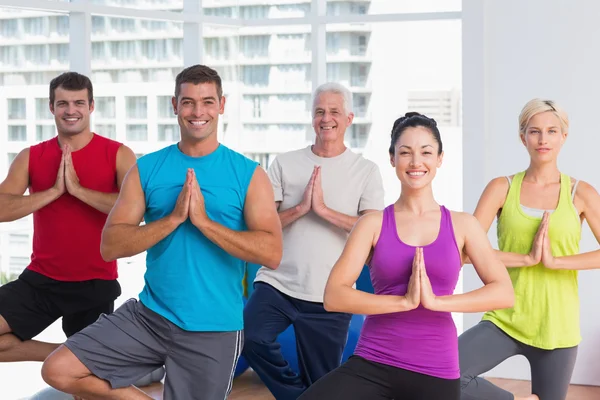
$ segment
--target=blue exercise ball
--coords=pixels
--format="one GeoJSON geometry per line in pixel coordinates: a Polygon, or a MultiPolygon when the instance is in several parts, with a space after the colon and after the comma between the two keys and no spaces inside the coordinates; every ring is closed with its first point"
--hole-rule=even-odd
{"type": "Polygon", "coordinates": [[[372,285],[370,274],[370,271],[367,265],[365,265],[362,270],[356,282],[356,288],[359,290],[369,293],[373,294],[374,293],[374,289],[372,285]]]}
{"type": "MultiPolygon", "coordinates": [[[[295,335],[293,326],[291,325],[282,333],[278,337],[277,341],[281,346],[282,355],[288,362],[292,370],[299,374],[297,351],[295,335]]],[[[357,344],[365,317],[362,315],[353,315],[349,327],[347,342],[343,353],[342,362],[344,362],[353,354],[357,344]]],[[[365,265],[356,283],[357,289],[369,293],[375,293],[371,282],[369,268],[365,265]]],[[[253,281],[260,266],[253,264],[247,264],[248,297],[253,292],[253,281]]],[[[248,363],[242,355],[238,361],[234,375],[236,377],[244,373],[249,367],[248,363]]],[[[246,299],[244,299],[244,306],[246,303],[246,299]]]]}

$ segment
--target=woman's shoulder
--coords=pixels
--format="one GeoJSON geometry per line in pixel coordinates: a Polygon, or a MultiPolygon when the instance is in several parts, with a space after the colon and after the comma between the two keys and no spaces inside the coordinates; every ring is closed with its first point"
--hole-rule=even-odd
{"type": "Polygon", "coordinates": [[[459,233],[462,237],[467,237],[473,234],[478,234],[484,232],[480,222],[475,216],[471,214],[466,212],[456,211],[450,211],[455,232],[459,233]]]}

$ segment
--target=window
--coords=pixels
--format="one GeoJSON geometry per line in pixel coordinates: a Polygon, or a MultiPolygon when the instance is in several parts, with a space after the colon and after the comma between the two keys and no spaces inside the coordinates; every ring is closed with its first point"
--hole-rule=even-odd
{"type": "Polygon", "coordinates": [[[26,103],[25,99],[7,99],[8,115],[8,119],[12,120],[15,119],[26,119],[26,103]]]}
{"type": "Polygon", "coordinates": [[[9,236],[9,245],[12,246],[25,246],[29,244],[29,235],[26,233],[10,233],[9,236]]]}
{"type": "Polygon", "coordinates": [[[12,125],[8,126],[8,141],[24,142],[27,141],[27,135],[26,126],[20,125],[12,125]]]}
{"type": "Polygon", "coordinates": [[[161,141],[171,142],[175,142],[179,141],[180,137],[179,125],[173,124],[166,125],[160,124],[162,125],[158,125],[158,140],[161,141]]]}
{"type": "Polygon", "coordinates": [[[353,106],[354,110],[353,110],[356,117],[365,117],[367,113],[368,103],[368,95],[364,94],[354,94],[353,97],[353,106]]]}
{"type": "Polygon", "coordinates": [[[148,139],[147,125],[139,124],[128,124],[126,127],[126,139],[129,141],[147,141],[148,139]]]}
{"type": "Polygon", "coordinates": [[[36,98],[35,100],[36,114],[36,119],[40,120],[44,120],[53,119],[53,116],[49,108],[49,99],[47,98],[36,98]]]}
{"type": "Polygon", "coordinates": [[[159,118],[172,118],[175,116],[172,104],[172,96],[157,96],[157,113],[159,118]]]}
{"type": "Polygon", "coordinates": [[[37,125],[36,128],[36,141],[43,141],[48,140],[54,137],[56,133],[55,126],[53,125],[37,125]]]}
{"type": "Polygon", "coordinates": [[[126,114],[127,118],[134,119],[143,119],[147,118],[147,97],[143,96],[137,97],[126,97],[126,114]]]}
{"type": "Polygon", "coordinates": [[[459,126],[460,102],[459,90],[451,90],[449,91],[412,91],[408,93],[408,111],[416,111],[427,115],[435,119],[439,126],[459,126]]]}
{"type": "Polygon", "coordinates": [[[116,139],[116,126],[113,124],[96,124],[95,127],[95,133],[111,139],[116,139]]]}
{"type": "Polygon", "coordinates": [[[271,163],[275,158],[275,154],[265,153],[247,153],[246,156],[251,159],[259,163],[264,169],[268,169],[271,163]]]}
{"type": "Polygon", "coordinates": [[[94,114],[95,112],[97,118],[106,119],[114,119],[116,116],[116,112],[115,97],[95,97],[95,109],[94,114]]]}
{"type": "Polygon", "coordinates": [[[365,147],[369,134],[369,125],[363,124],[353,124],[350,131],[351,135],[350,136],[350,147],[353,148],[361,149],[365,147]]]}
{"type": "Polygon", "coordinates": [[[18,275],[29,265],[30,261],[31,260],[27,257],[10,257],[9,260],[9,273],[12,275],[18,275]]]}

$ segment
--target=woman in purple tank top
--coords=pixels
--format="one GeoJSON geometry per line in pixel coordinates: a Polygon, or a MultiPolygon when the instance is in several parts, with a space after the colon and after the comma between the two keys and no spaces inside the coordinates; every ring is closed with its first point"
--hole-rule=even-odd
{"type": "Polygon", "coordinates": [[[433,196],[432,181],[443,158],[441,137],[435,120],[417,113],[408,113],[393,124],[390,152],[391,162],[401,183],[401,194],[398,200],[383,211],[367,214],[358,221],[330,275],[325,291],[325,308],[330,311],[367,315],[355,353],[347,362],[312,385],[299,399],[304,400],[376,400],[380,399],[411,400],[460,400],[460,378],[457,334],[451,312],[478,312],[511,307],[514,299],[513,289],[506,269],[496,257],[487,236],[476,219],[469,214],[451,211],[437,204],[433,196]],[[483,288],[464,294],[453,294],[462,265],[462,253],[469,257],[484,284],[483,288]],[[369,267],[375,294],[366,293],[353,288],[366,260],[369,267]]]}

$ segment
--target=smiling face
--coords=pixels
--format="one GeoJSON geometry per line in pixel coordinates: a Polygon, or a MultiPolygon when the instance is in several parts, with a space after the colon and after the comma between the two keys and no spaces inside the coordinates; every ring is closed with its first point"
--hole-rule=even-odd
{"type": "Polygon", "coordinates": [[[173,97],[172,101],[175,113],[177,116],[182,140],[201,141],[212,136],[216,139],[219,115],[224,113],[225,99],[224,95],[219,99],[215,83],[211,82],[198,84],[188,83],[181,84],[178,98],[173,97]]]}
{"type": "Polygon", "coordinates": [[[396,168],[396,173],[402,184],[413,189],[419,189],[424,187],[430,185],[437,172],[437,168],[441,167],[443,153],[438,155],[439,146],[430,130],[424,127],[418,126],[416,127],[408,127],[403,130],[395,144],[394,149],[394,153],[391,157],[391,165],[396,168]]]}
{"type": "Polygon", "coordinates": [[[94,102],[89,102],[87,89],[73,91],[65,89],[59,86],[54,90],[54,102],[50,104],[50,110],[54,116],[57,130],[61,135],[73,136],[90,130],[90,116],[94,109],[94,102]]]}
{"type": "Polygon", "coordinates": [[[351,125],[354,115],[353,113],[349,113],[345,110],[344,103],[344,98],[341,94],[330,92],[323,92],[318,95],[314,102],[313,109],[313,127],[319,141],[324,142],[331,142],[339,141],[343,142],[346,129],[351,125]]]}
{"type": "Polygon", "coordinates": [[[541,163],[552,162],[556,160],[567,136],[567,132],[563,132],[560,120],[553,112],[543,112],[535,115],[530,119],[524,133],[521,133],[521,139],[527,150],[530,156],[532,161],[541,163]]]}

